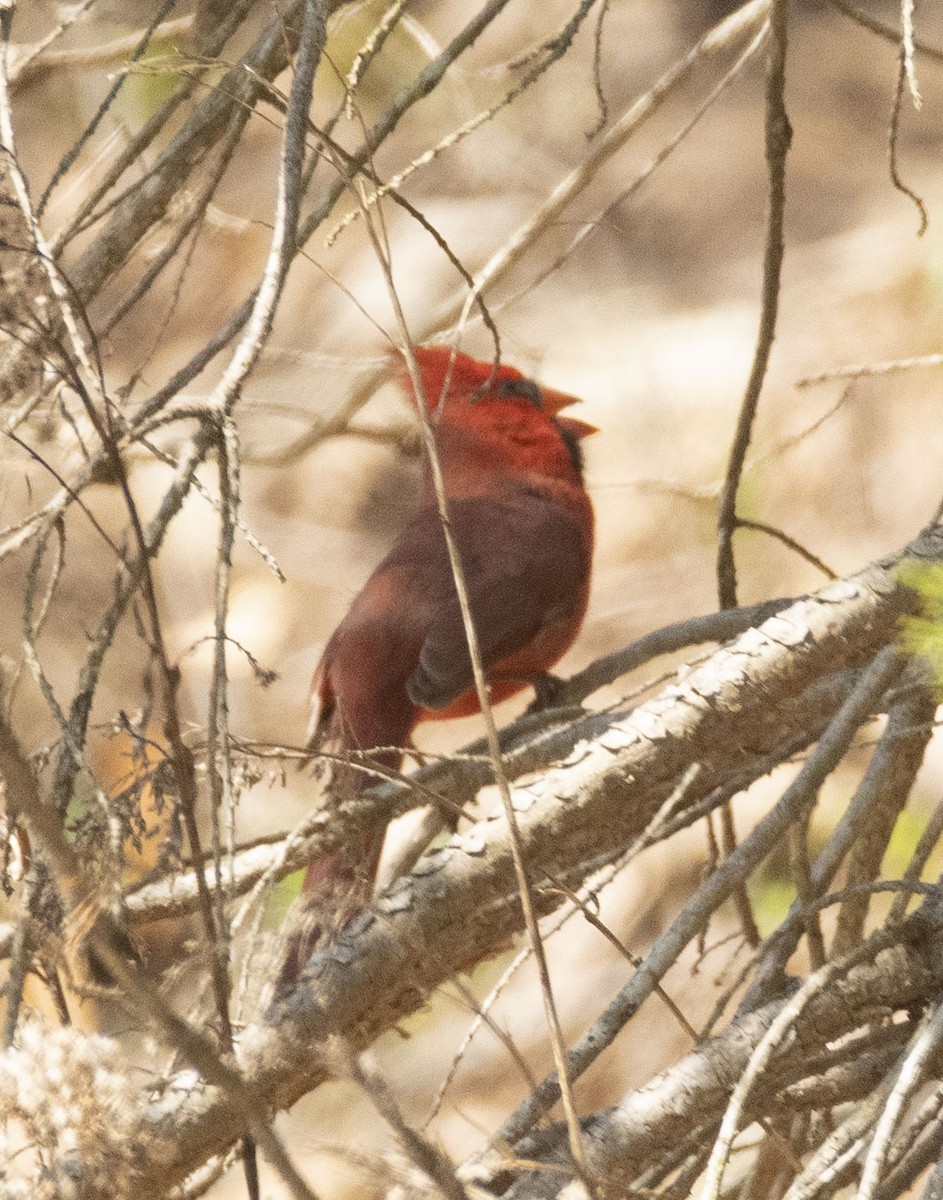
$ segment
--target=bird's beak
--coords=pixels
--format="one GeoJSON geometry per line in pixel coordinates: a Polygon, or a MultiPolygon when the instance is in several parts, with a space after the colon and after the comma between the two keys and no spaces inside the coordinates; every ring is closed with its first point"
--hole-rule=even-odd
{"type": "Polygon", "coordinates": [[[563,409],[582,402],[578,397],[544,386],[540,386],[540,393],[542,406],[546,412],[553,416],[557,416],[563,409]]]}
{"type": "Polygon", "coordinates": [[[580,419],[566,416],[560,416],[556,418],[557,424],[566,432],[578,439],[582,439],[599,432],[599,428],[591,424],[580,419]]]}
{"type": "Polygon", "coordinates": [[[556,418],[559,424],[574,436],[581,439],[600,431],[596,427],[577,418],[559,416],[562,410],[574,404],[582,403],[579,398],[547,387],[541,387],[541,396],[543,409],[556,418]]]}

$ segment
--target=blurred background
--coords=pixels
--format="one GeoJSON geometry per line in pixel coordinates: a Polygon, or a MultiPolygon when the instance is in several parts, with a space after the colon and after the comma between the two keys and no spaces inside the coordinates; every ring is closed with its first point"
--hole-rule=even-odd
{"type": "MultiPolygon", "coordinates": [[[[602,430],[586,445],[588,485],[597,511],[598,545],[589,613],[580,639],[558,670],[566,675],[658,626],[715,608],[716,501],[757,335],[766,203],[762,53],[754,58],[679,146],[627,200],[618,198],[691,115],[737,56],[735,50],[704,60],[487,297],[501,331],[503,357],[537,379],[584,398],[580,414],[602,430]]],[[[838,368],[943,352],[943,62],[917,54],[921,109],[903,95],[896,157],[901,178],[923,200],[930,223],[889,179],[887,136],[898,71],[898,48],[824,3],[795,3],[792,11],[786,97],[794,135],[788,163],[785,264],[779,326],[740,499],[741,515],[780,527],[842,576],[903,545],[929,520],[943,493],[942,367],[801,385],[801,380],[838,368]]],[[[374,250],[351,197],[342,198],[293,266],[271,340],[236,412],[244,455],[241,518],[282,568],[283,582],[244,540],[238,540],[229,634],[278,679],[264,689],[243,652],[229,654],[231,726],[243,738],[298,745],[304,732],[308,680],[326,639],[414,506],[420,465],[406,404],[388,379],[383,351],[400,340],[374,250]],[[298,440],[376,378],[349,431],[301,450],[298,440]]],[[[733,6],[685,0],[626,0],[592,11],[567,52],[534,87],[412,176],[402,189],[474,273],[570,172],[585,162],[608,127],[733,6]]],[[[129,313],[100,338],[110,387],[131,403],[152,394],[208,340],[256,285],[269,244],[281,124],[276,106],[259,106],[194,241],[129,313]]],[[[572,18],[574,2],[513,0],[376,154],[375,169],[384,180],[508,93],[526,71],[530,53],[572,18]]],[[[218,517],[202,497],[191,494],[155,566],[169,644],[182,669],[181,703],[194,731],[206,725],[218,517]]],[[[370,1155],[390,1149],[391,1137],[354,1085],[327,1085],[279,1120],[283,1134],[324,1197],[371,1196],[370,1155]]],[[[17,88],[13,115],[21,160],[37,197],[95,112],[123,59],[62,64],[17,88]]],[[[115,561],[84,516],[69,515],[65,571],[38,650],[63,704],[70,698],[87,638],[110,599],[115,561]]],[[[193,46],[184,33],[154,47],[49,197],[42,221],[48,237],[69,220],[99,171],[170,93],[193,46]]],[[[451,986],[372,1052],[409,1120],[422,1123],[473,1016],[467,995],[451,986]]],[[[641,858],[603,895],[603,919],[634,953],[642,953],[701,874],[708,848],[700,828],[641,858]]],[[[530,1087],[498,1040],[484,1029],[468,1049],[428,1131],[455,1160],[470,1154],[530,1087]]],[[[349,147],[471,15],[467,4],[415,2],[364,78],[334,137],[349,147]]],[[[436,318],[464,285],[433,239],[405,211],[382,203],[396,285],[415,339],[441,332],[436,318]]],[[[685,1051],[690,1040],[656,996],[577,1090],[586,1112],[611,1102],[685,1051]]],[[[623,983],[630,968],[601,935],[575,920],[549,943],[567,1034],[577,1035],[623,983]]],[[[146,703],[140,634],[126,621],[96,699],[94,761],[106,786],[127,772],[127,745],[108,734],[115,715],[146,703]]],[[[816,589],[824,576],[781,543],[745,530],[736,539],[741,603],[816,589]]],[[[295,773],[267,775],[243,795],[237,819],[240,840],[292,828],[308,810],[311,787],[295,773]]],[[[333,19],[312,113],[321,122],[343,99],[340,81],[386,6],[369,3],[344,7],[333,19]]],[[[540,1079],[550,1064],[539,997],[526,965],[493,1011],[540,1079]]],[[[57,43],[64,52],[100,48],[144,27],[153,6],[116,0],[96,5],[57,43]]],[[[669,978],[668,989],[694,1024],[705,1019],[737,958],[727,947],[693,967],[692,953],[669,978]]],[[[0,521],[10,527],[52,494],[57,483],[20,448],[5,444],[0,521]]],[[[90,306],[91,325],[101,330],[173,232],[173,213],[90,306]]],[[[19,659],[26,555],[0,562],[1,649],[13,665],[19,659]]],[[[17,727],[31,751],[56,735],[43,699],[25,676],[16,695],[17,727]]],[[[77,452],[73,431],[53,418],[30,426],[34,444],[66,471],[77,452]]],[[[169,482],[169,469],[141,451],[131,481],[145,513],[154,511],[169,482]]],[[[59,5],[33,0],[16,12],[15,42],[37,42],[61,20],[59,5]]],[[[119,537],[126,517],[116,488],[99,483],[83,496],[104,527],[119,537]]],[[[480,731],[472,720],[420,728],[418,744],[436,752],[461,746],[480,731]]],[[[772,864],[755,894],[761,926],[773,922],[786,904],[772,864]]],[[[917,11],[917,36],[943,48],[943,9],[929,4],[917,11]]],[[[263,4],[223,55],[233,61],[272,16],[263,4]]],[[[229,357],[226,352],[184,390],[183,401],[207,396],[229,357]]],[[[463,986],[481,1000],[508,961],[482,966],[463,986]]],[[[491,338],[473,314],[461,348],[488,358],[491,338]]],[[[939,793],[941,754],[932,747],[924,773],[927,803],[939,793]]],[[[837,776],[819,818],[827,825],[847,797],[837,776]]],[[[899,6],[874,0],[867,15],[897,29],[899,6]]],[[[742,828],[764,804],[762,785],[737,808],[742,828]]],[[[308,191],[312,207],[334,174],[324,163],[308,191]]],[[[242,1194],[237,1172],[210,1194],[242,1194]]],[[[174,425],[159,437],[171,451],[185,435],[174,425]]],[[[80,254],[92,231],[75,238],[62,262],[80,254]]],[[[613,699],[640,681],[630,679],[595,699],[613,699]]],[[[277,1179],[264,1176],[264,1195],[281,1196],[277,1179]]],[[[212,463],[201,477],[216,492],[212,463]]],[[[525,699],[499,710],[505,721],[525,699]]]]}

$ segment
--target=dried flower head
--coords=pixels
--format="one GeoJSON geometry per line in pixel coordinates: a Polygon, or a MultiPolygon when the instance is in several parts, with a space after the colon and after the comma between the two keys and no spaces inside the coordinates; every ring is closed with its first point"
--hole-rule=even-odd
{"type": "Polygon", "coordinates": [[[0,1116],[7,1126],[2,1136],[11,1151],[32,1149],[32,1154],[0,1154],[0,1162],[16,1165],[16,1172],[0,1166],[0,1200],[15,1200],[19,1195],[63,1200],[93,1192],[114,1196],[118,1200],[132,1194],[131,1176],[135,1156],[139,1149],[141,1117],[146,1100],[144,1091],[132,1080],[129,1065],[112,1039],[82,1032],[70,1027],[51,1029],[33,1015],[21,1021],[15,1045],[0,1054],[0,1116]]]}

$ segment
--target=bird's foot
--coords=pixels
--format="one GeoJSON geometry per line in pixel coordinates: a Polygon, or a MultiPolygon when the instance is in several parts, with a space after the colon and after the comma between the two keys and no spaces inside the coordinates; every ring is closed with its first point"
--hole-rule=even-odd
{"type": "Polygon", "coordinates": [[[559,706],[564,691],[564,680],[549,672],[541,672],[531,680],[536,695],[527,709],[527,713],[536,713],[559,706]]]}

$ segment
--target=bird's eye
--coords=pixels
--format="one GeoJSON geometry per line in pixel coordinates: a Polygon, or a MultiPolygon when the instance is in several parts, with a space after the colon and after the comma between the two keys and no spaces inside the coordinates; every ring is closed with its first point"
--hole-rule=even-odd
{"type": "Polygon", "coordinates": [[[531,380],[524,378],[518,379],[504,379],[500,381],[497,390],[500,395],[507,397],[520,397],[528,400],[538,408],[542,408],[542,395],[539,386],[531,380]]]}

